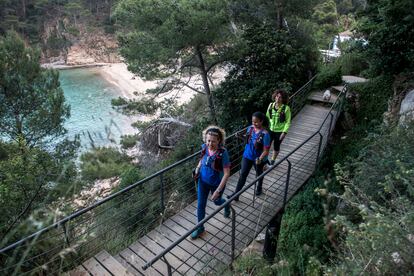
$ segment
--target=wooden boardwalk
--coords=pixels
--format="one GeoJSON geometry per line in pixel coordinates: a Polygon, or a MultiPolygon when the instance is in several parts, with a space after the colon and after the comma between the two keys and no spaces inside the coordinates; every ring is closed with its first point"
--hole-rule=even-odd
{"type": "MultiPolygon", "coordinates": [[[[197,223],[196,210],[197,202],[195,201],[180,212],[168,219],[161,225],[113,256],[103,251],[85,262],[75,270],[68,273],[72,275],[168,275],[167,265],[163,260],[159,260],[144,272],[142,266],[192,228],[197,223]]],[[[173,268],[173,275],[218,274],[221,268],[231,263],[231,219],[224,218],[222,214],[218,214],[205,224],[206,232],[202,237],[196,240],[186,239],[175,247],[164,257],[173,268]]],[[[254,200],[254,186],[241,195],[239,202],[232,203],[236,216],[236,256],[250,243],[282,206],[288,163],[283,162],[265,177],[263,185],[264,193],[254,200]]],[[[306,105],[293,120],[291,128],[282,145],[279,158],[287,155],[311,135],[318,130],[329,111],[328,107],[312,105],[306,105]]],[[[317,135],[306,144],[290,156],[288,160],[292,163],[288,194],[288,199],[304,184],[313,173],[318,150],[319,135],[317,135]]],[[[239,176],[236,172],[230,177],[224,194],[229,195],[234,191],[239,176]]],[[[210,200],[207,205],[206,216],[214,211],[216,207],[210,200]]],[[[246,184],[251,183],[255,178],[255,173],[252,169],[246,184]]],[[[330,122],[324,124],[322,132],[327,131],[330,122]]],[[[327,145],[326,137],[322,144],[322,149],[327,145]]]]}

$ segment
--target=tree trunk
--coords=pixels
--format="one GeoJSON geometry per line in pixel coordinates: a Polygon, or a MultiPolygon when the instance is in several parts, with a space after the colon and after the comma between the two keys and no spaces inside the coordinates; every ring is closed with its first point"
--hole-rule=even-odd
{"type": "Polygon", "coordinates": [[[24,19],[25,21],[26,19],[26,0],[23,0],[21,1],[22,5],[22,16],[24,19]]]}
{"type": "Polygon", "coordinates": [[[276,22],[277,26],[276,24],[277,29],[282,29],[283,27],[283,5],[282,0],[277,0],[275,1],[276,7],[276,13],[277,15],[276,22]]]}
{"type": "Polygon", "coordinates": [[[207,73],[205,66],[204,60],[199,46],[197,46],[196,49],[196,53],[199,63],[199,67],[201,74],[202,79],[204,88],[205,91],[207,96],[210,113],[211,121],[215,124],[217,124],[217,121],[213,99],[210,89],[207,73]]]}
{"type": "Polygon", "coordinates": [[[108,20],[110,24],[112,23],[111,19],[112,11],[112,0],[107,1],[109,2],[108,7],[108,14],[109,20],[108,20]]]}

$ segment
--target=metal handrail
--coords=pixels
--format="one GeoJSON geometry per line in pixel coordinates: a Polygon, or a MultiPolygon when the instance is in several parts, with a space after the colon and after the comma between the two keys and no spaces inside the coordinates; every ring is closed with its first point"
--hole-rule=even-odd
{"type": "MultiPolygon", "coordinates": [[[[43,228],[28,236],[5,247],[0,249],[0,253],[2,257],[5,256],[7,261],[7,255],[14,251],[19,249],[27,244],[47,241],[49,236],[43,237],[49,232],[56,230],[63,231],[64,238],[63,242],[69,246],[71,241],[73,245],[73,237],[70,242],[68,234],[75,229],[68,226],[79,218],[82,220],[84,217],[88,218],[91,214],[95,214],[91,211],[99,210],[98,207],[106,203],[109,204],[116,198],[118,198],[123,195],[129,197],[137,187],[149,187],[143,184],[157,179],[157,176],[160,180],[161,210],[164,211],[164,187],[163,175],[167,175],[177,169],[188,168],[188,165],[184,162],[192,162],[201,151],[198,151],[176,162],[153,174],[100,200],[89,206],[75,212],[50,225],[43,228]]],[[[314,78],[312,78],[296,92],[288,98],[292,104],[292,116],[294,116],[295,112],[302,108],[306,101],[306,97],[311,90],[311,83],[314,78]]],[[[232,139],[236,138],[237,150],[239,147],[238,139],[237,137],[240,133],[245,132],[246,128],[242,128],[226,138],[226,142],[232,143],[232,139]]],[[[28,263],[32,263],[36,258],[44,254],[44,256],[61,246],[57,246],[52,249],[34,257],[27,259],[28,263]]],[[[2,271],[19,265],[19,262],[8,267],[0,269],[2,271]]],[[[92,230],[98,228],[100,224],[93,226],[92,230]]],[[[25,257],[28,253],[30,249],[25,249],[25,257]]],[[[99,245],[90,251],[90,252],[102,245],[99,245]]],[[[81,234],[78,238],[86,233],[79,232],[81,234]]],[[[91,255],[86,255],[79,258],[81,258],[91,255]]],[[[59,234],[52,237],[61,236],[59,234]]],[[[161,218],[163,221],[164,217],[161,218]]]]}
{"type": "MultiPolygon", "coordinates": [[[[50,225],[45,227],[34,233],[20,240],[0,249],[0,254],[3,254],[21,245],[26,242],[31,240],[53,229],[59,228],[64,225],[68,222],[84,214],[109,201],[137,187],[142,185],[147,182],[176,167],[200,154],[201,150],[190,155],[185,158],[178,161],[143,179],[129,186],[122,189],[121,190],[102,199],[89,206],[77,211],[62,219],[50,225]]],[[[316,75],[300,88],[293,94],[289,97],[289,101],[294,98],[315,79],[316,75]]],[[[243,128],[229,136],[225,139],[227,140],[240,133],[244,131],[247,128],[243,128]]]]}
{"type": "MultiPolygon", "coordinates": [[[[238,192],[233,194],[224,203],[214,210],[211,214],[207,216],[184,234],[177,240],[145,264],[142,269],[146,270],[151,266],[157,261],[162,258],[170,251],[189,236],[191,235],[191,233],[207,222],[224,208],[230,204],[234,199],[239,197],[243,193],[251,187],[258,181],[262,179],[269,173],[283,162],[288,160],[288,158],[309,141],[321,132],[322,127],[326,121],[329,116],[331,116],[333,108],[339,101],[344,94],[347,88],[346,84],[335,101],[332,105],[320,126],[317,131],[310,136],[304,141],[285,156],[273,165],[271,166],[254,180],[247,185],[238,192]]],[[[288,202],[284,202],[285,205],[288,202]]],[[[330,135],[330,133],[327,134],[330,135]]]]}
{"type": "MultiPolygon", "coordinates": [[[[74,219],[92,210],[106,202],[107,202],[143,184],[148,181],[153,179],[174,168],[200,154],[202,150],[200,150],[185,158],[178,161],[135,183],[125,188],[98,201],[93,204],[78,211],[48,226],[18,241],[5,247],[0,249],[0,254],[5,253],[10,250],[17,247],[22,244],[30,240],[51,230],[57,228],[74,219]]],[[[246,128],[240,130],[227,137],[226,140],[231,138],[236,135],[245,130],[246,128]]]]}
{"type": "Polygon", "coordinates": [[[310,80],[301,87],[294,93],[289,97],[289,101],[290,100],[295,97],[297,97],[295,96],[299,93],[306,87],[311,83],[313,82],[317,75],[314,75],[310,80]]]}

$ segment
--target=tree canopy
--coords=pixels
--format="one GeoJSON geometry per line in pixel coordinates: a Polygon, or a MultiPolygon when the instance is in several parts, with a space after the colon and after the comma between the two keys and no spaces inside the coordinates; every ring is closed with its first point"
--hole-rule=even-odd
{"type": "Polygon", "coordinates": [[[379,73],[396,74],[406,71],[412,71],[414,67],[414,2],[411,0],[402,0],[398,1],[390,0],[368,0],[367,10],[363,12],[359,29],[367,38],[369,44],[368,51],[371,58],[372,64],[379,73]]]}
{"type": "Polygon", "coordinates": [[[58,72],[53,70],[47,70],[40,67],[39,61],[40,55],[38,50],[34,50],[30,48],[26,48],[22,39],[14,32],[9,32],[7,36],[0,40],[0,129],[2,129],[2,135],[1,139],[7,138],[18,143],[33,146],[38,145],[47,140],[62,136],[65,132],[63,124],[70,114],[70,109],[65,100],[58,78],[58,72]]]}
{"type": "Polygon", "coordinates": [[[250,120],[251,114],[258,110],[265,111],[271,99],[271,95],[274,89],[279,88],[284,88],[290,91],[297,89],[304,84],[315,71],[319,54],[316,49],[314,40],[309,35],[307,29],[276,30],[273,25],[264,24],[249,27],[243,35],[246,45],[243,49],[243,55],[234,65],[227,78],[216,91],[215,95],[219,104],[218,108],[221,113],[220,119],[222,125],[229,126],[237,128],[244,119],[250,120]]]}
{"type": "Polygon", "coordinates": [[[231,27],[227,1],[217,0],[199,0],[195,1],[185,0],[174,1],[170,0],[165,1],[155,0],[122,0],[117,7],[116,14],[125,30],[119,37],[121,53],[125,58],[129,69],[146,79],[168,78],[168,85],[162,88],[187,86],[196,91],[208,96],[211,119],[215,121],[215,112],[210,90],[208,75],[216,65],[229,59],[230,46],[234,37],[231,27]],[[190,86],[188,78],[196,74],[200,76],[203,84],[202,86],[190,86]]]}

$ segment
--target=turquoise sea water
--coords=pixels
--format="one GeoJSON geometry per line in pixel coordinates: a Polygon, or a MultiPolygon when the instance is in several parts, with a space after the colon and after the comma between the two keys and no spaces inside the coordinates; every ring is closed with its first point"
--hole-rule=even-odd
{"type": "Polygon", "coordinates": [[[118,89],[101,77],[98,68],[89,68],[87,69],[69,69],[60,71],[60,80],[62,89],[63,89],[66,101],[71,106],[71,116],[67,122],[65,122],[65,127],[68,131],[68,137],[73,137],[77,134],[80,134],[81,142],[83,148],[90,148],[92,140],[95,146],[104,146],[115,145],[120,139],[120,135],[129,134],[136,132],[130,124],[140,118],[134,117],[129,117],[121,114],[112,108],[111,103],[111,98],[117,98],[119,94],[118,89]]]}

